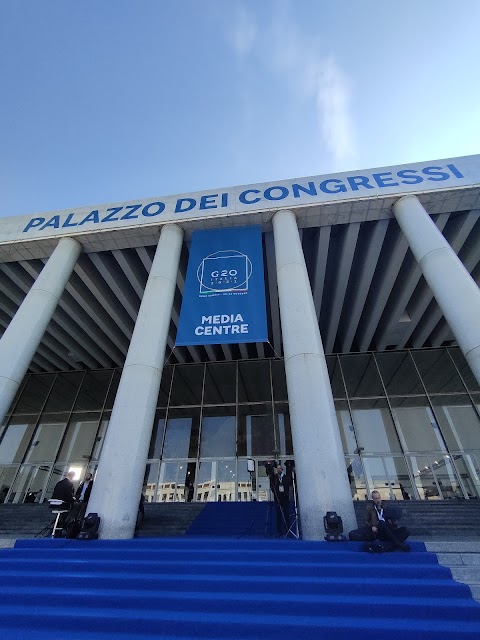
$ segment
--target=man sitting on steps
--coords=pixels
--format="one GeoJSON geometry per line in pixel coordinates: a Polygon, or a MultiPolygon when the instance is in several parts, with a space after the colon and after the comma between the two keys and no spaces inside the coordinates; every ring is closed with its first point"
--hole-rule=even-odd
{"type": "Polygon", "coordinates": [[[380,493],[375,490],[372,493],[372,503],[367,504],[366,524],[377,539],[390,543],[395,549],[399,549],[403,551],[409,551],[410,547],[405,542],[409,535],[409,531],[404,527],[396,527],[395,522],[388,513],[388,508],[384,508],[380,493]]]}

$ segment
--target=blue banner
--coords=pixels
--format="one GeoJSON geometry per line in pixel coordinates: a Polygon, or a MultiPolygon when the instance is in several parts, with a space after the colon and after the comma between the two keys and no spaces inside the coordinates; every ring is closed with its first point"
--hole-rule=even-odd
{"type": "Polygon", "coordinates": [[[263,263],[262,232],[259,226],[243,227],[197,231],[193,232],[186,279],[176,342],[176,346],[215,344],[224,344],[268,341],[263,263]]]}

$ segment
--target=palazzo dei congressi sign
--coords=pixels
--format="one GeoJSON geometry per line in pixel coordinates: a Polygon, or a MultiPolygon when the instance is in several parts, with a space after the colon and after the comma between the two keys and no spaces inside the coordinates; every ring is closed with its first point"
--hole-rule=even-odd
{"type": "Polygon", "coordinates": [[[456,158],[362,171],[356,171],[222,189],[105,205],[93,208],[89,207],[31,216],[17,216],[0,219],[0,243],[77,234],[123,227],[144,226],[166,222],[191,220],[311,205],[358,198],[401,195],[450,188],[480,185],[480,155],[456,158]]]}

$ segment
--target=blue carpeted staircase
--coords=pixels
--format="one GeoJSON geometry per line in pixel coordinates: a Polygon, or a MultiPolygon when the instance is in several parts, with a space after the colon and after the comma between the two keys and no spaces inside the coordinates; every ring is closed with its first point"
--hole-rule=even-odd
{"type": "Polygon", "coordinates": [[[189,536],[180,538],[136,539],[125,541],[73,541],[61,539],[20,540],[13,549],[0,550],[0,638],[7,640],[75,640],[87,637],[93,640],[188,639],[195,638],[259,640],[276,637],[312,640],[370,640],[374,637],[389,640],[478,639],[480,635],[480,605],[471,598],[468,587],[452,580],[449,569],[439,565],[435,555],[425,551],[424,543],[414,542],[411,553],[370,554],[360,551],[360,543],[333,543],[284,540],[210,538],[189,536]]]}
{"type": "Polygon", "coordinates": [[[184,535],[219,537],[248,538],[258,538],[274,536],[277,532],[276,523],[276,510],[274,502],[208,502],[186,531],[184,535]]]}

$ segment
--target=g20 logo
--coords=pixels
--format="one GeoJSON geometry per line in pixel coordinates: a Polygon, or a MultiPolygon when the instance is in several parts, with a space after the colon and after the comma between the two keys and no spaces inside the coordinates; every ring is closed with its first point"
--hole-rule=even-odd
{"type": "Polygon", "coordinates": [[[247,255],[235,250],[221,250],[207,256],[202,260],[197,269],[197,277],[199,284],[199,295],[207,295],[231,292],[244,292],[248,291],[248,282],[252,273],[252,264],[247,255]]]}

